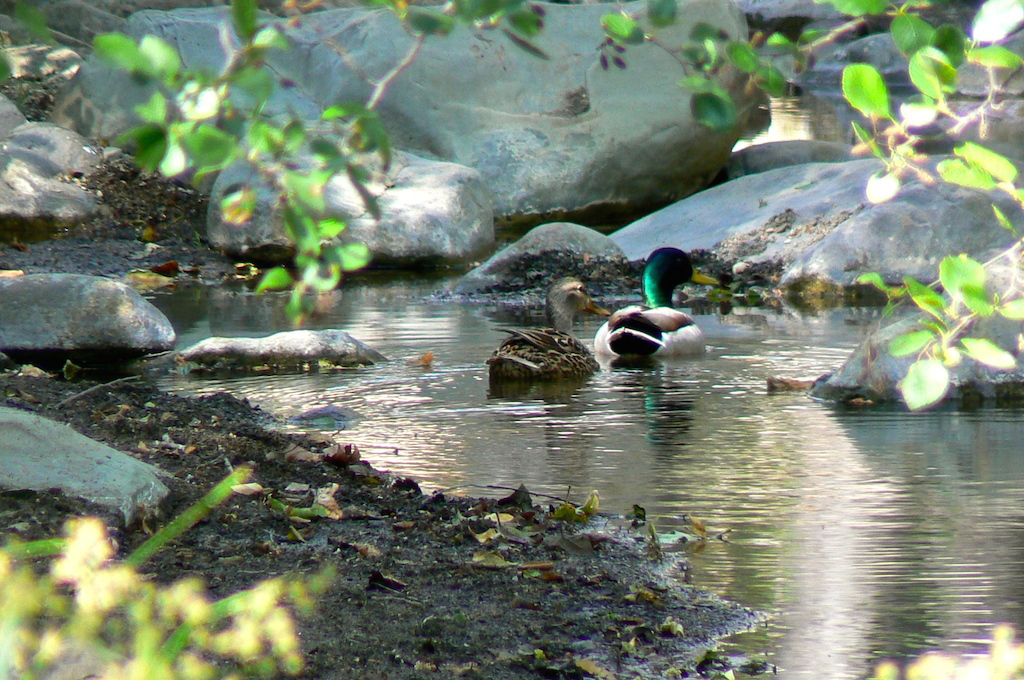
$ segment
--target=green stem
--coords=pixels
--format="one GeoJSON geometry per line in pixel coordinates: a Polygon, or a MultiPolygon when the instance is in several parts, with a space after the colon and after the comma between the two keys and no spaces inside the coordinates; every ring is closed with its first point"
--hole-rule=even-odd
{"type": "Polygon", "coordinates": [[[249,477],[251,470],[248,466],[240,466],[230,474],[193,505],[151,537],[125,559],[126,564],[136,569],[165,545],[187,531],[204,518],[217,506],[230,496],[232,487],[243,482],[249,477]]]}

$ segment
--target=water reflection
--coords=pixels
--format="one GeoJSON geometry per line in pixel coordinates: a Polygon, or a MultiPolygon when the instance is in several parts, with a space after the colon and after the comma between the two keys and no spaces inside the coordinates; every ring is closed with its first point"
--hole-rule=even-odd
{"type": "MultiPolygon", "coordinates": [[[[167,388],[192,392],[229,390],[254,402],[281,420],[316,407],[335,406],[359,413],[339,435],[356,442],[372,464],[414,476],[428,488],[461,487],[472,493],[505,494],[491,484],[583,499],[591,488],[601,490],[603,510],[624,512],[637,502],[664,532],[684,526],[686,512],[703,519],[713,533],[729,530],[727,541],[714,540],[691,555],[693,583],[774,615],[769,625],[726,643],[768,657],[786,678],[861,678],[883,657],[903,658],[935,646],[974,653],[983,649],[993,623],[1009,621],[1024,629],[1024,457],[1020,456],[1022,412],[1010,410],[916,414],[835,409],[797,394],[766,395],[767,376],[812,377],[835,367],[878,320],[878,310],[794,310],[738,309],[727,315],[698,314],[711,350],[705,358],[643,367],[609,367],[577,386],[500,391],[488,386],[484,360],[503,338],[498,325],[537,322],[539,313],[456,304],[431,297],[436,284],[396,283],[350,287],[339,295],[324,326],[345,328],[392,359],[381,366],[308,376],[270,376],[220,381],[168,380],[167,388]],[[429,349],[436,358],[429,368],[413,361],[429,349]]],[[[268,334],[288,327],[281,299],[209,291],[201,314],[194,293],[186,302],[160,295],[154,302],[171,313],[185,344],[207,334],[268,334]]],[[[588,319],[579,330],[581,338],[592,338],[600,319],[588,319]]]]}

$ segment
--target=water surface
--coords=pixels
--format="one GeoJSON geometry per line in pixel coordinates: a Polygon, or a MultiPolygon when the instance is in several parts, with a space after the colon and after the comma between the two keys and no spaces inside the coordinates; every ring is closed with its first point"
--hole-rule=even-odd
{"type": "MultiPolygon", "coordinates": [[[[729,640],[724,647],[765,656],[785,678],[862,678],[883,658],[902,658],[936,647],[978,654],[997,621],[1024,625],[1024,469],[1021,413],[1010,410],[908,414],[892,410],[844,410],[795,394],[768,395],[764,387],[767,376],[813,377],[836,367],[878,320],[878,310],[843,309],[812,313],[750,309],[697,317],[710,342],[707,357],[646,368],[603,370],[577,389],[500,395],[490,392],[482,362],[502,339],[501,325],[541,323],[538,312],[456,302],[431,296],[445,281],[349,284],[319,326],[343,328],[390,357],[384,365],[326,374],[205,381],[175,378],[164,386],[193,393],[227,390],[284,419],[308,409],[331,404],[353,409],[362,417],[336,436],[356,443],[372,465],[414,477],[426,488],[492,496],[524,483],[531,491],[582,500],[592,488],[600,491],[603,511],[622,512],[639,503],[666,536],[687,526],[686,514],[701,518],[714,534],[727,531],[727,540],[712,540],[690,554],[694,584],[772,614],[767,626],[729,640]],[[428,350],[435,358],[429,369],[415,363],[428,350]]],[[[288,328],[282,299],[202,289],[157,296],[154,301],[176,322],[182,346],[209,335],[261,335],[288,328]]],[[[587,319],[578,334],[590,342],[599,320],[587,319]]]]}

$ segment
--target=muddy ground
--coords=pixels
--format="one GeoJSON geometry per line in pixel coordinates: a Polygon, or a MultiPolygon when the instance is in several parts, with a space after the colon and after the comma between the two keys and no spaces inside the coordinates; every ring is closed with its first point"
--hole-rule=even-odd
{"type": "MultiPolygon", "coordinates": [[[[167,471],[170,492],[157,517],[123,528],[116,513],[54,492],[0,491],[0,543],[13,535],[23,541],[60,535],[66,518],[82,515],[102,516],[124,556],[197,500],[232,469],[248,464],[265,494],[234,497],[142,567],[160,584],[191,576],[201,577],[215,596],[223,596],[282,574],[312,574],[331,566],[338,573],[313,614],[299,622],[308,678],[442,678],[709,677],[725,669],[765,672],[764,666],[706,654],[720,636],[758,624],[761,615],[686,585],[684,552],[656,544],[639,518],[595,518],[584,525],[551,518],[558,500],[517,495],[506,501],[421,493],[415,480],[397,478],[361,463],[294,460],[294,451],[322,452],[332,445],[321,437],[280,433],[259,410],[227,394],[190,399],[164,393],[142,379],[91,389],[99,383],[10,373],[0,373],[0,404],[29,410],[69,424],[81,432],[167,471]],[[333,485],[343,519],[294,520],[270,506],[269,497],[295,507],[311,507],[315,491],[333,485]],[[507,514],[500,527],[486,517],[498,510],[507,514]],[[498,535],[485,543],[476,537],[496,528],[498,535]]],[[[132,270],[156,268],[213,285],[245,275],[232,260],[209,248],[203,238],[206,202],[191,189],[139,173],[126,158],[114,158],[93,176],[78,180],[102,197],[104,209],[95,219],[42,241],[17,240],[0,245],[0,270],[76,273],[120,277],[132,270]]],[[[625,276],[612,270],[594,284],[604,292],[633,292],[638,284],[635,267],[625,276]]]]}

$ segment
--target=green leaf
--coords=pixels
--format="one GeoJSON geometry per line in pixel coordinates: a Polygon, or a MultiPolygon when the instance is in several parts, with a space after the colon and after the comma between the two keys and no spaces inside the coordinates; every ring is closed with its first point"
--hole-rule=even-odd
{"type": "Polygon", "coordinates": [[[670,25],[675,22],[677,13],[677,0],[648,0],[647,5],[647,12],[648,18],[653,25],[659,27],[670,25]]]}
{"type": "Polygon", "coordinates": [[[345,221],[337,218],[326,218],[320,220],[317,225],[321,238],[325,240],[330,240],[335,238],[343,232],[347,225],[345,221]]]}
{"type": "Polygon", "coordinates": [[[619,13],[617,14],[607,14],[601,17],[601,23],[604,28],[607,35],[617,42],[628,44],[641,44],[644,40],[644,32],[634,19],[623,14],[619,13]]]}
{"type": "Polygon", "coordinates": [[[418,6],[410,6],[405,16],[405,22],[414,33],[425,35],[446,35],[455,27],[455,19],[443,13],[422,8],[418,6]]]}
{"type": "Polygon", "coordinates": [[[984,267],[979,263],[965,254],[954,256],[947,256],[939,264],[939,276],[940,282],[947,293],[953,296],[960,294],[965,286],[984,289],[986,277],[984,267]]]}
{"type": "Polygon", "coordinates": [[[96,36],[93,41],[95,54],[101,58],[124,70],[133,71],[144,69],[146,65],[145,60],[141,54],[138,46],[132,38],[120,33],[104,33],[96,36]]]}
{"type": "Polygon", "coordinates": [[[985,338],[977,338],[965,337],[960,341],[964,351],[967,355],[979,362],[996,369],[1007,370],[1015,368],[1017,364],[1014,356],[985,338]]]}
{"type": "Polygon", "coordinates": [[[168,43],[152,34],[147,34],[139,41],[138,50],[141,57],[146,63],[146,73],[159,77],[166,83],[170,84],[177,75],[181,66],[181,61],[178,52],[168,43]]]}
{"type": "Polygon", "coordinates": [[[166,97],[160,91],[154,91],[150,98],[146,103],[135,106],[136,113],[147,123],[151,123],[161,125],[167,122],[167,113],[168,109],[166,97]]]}
{"type": "Polygon", "coordinates": [[[912,410],[919,410],[935,404],[944,398],[950,386],[950,378],[948,370],[940,361],[933,359],[923,359],[916,362],[909,367],[906,376],[899,384],[899,388],[908,407],[912,410]]]}
{"type": "Polygon", "coordinates": [[[346,271],[352,271],[361,269],[367,265],[371,259],[371,252],[365,244],[357,243],[352,243],[340,247],[339,250],[341,257],[342,268],[346,271]]]}
{"type": "Polygon", "coordinates": [[[758,55],[754,49],[746,42],[732,41],[726,45],[726,54],[729,60],[740,72],[747,73],[753,73],[760,67],[760,60],[758,55]]]}
{"type": "Polygon", "coordinates": [[[960,27],[950,24],[943,24],[937,28],[931,40],[931,45],[945,54],[952,65],[957,68],[964,62],[967,43],[965,34],[960,27]]]}
{"type": "Polygon", "coordinates": [[[964,285],[961,290],[963,300],[965,304],[971,312],[978,316],[987,318],[992,316],[996,312],[996,307],[990,296],[984,287],[972,285],[964,285]]]}
{"type": "Polygon", "coordinates": [[[167,150],[167,137],[165,128],[161,125],[147,124],[132,129],[120,136],[117,143],[123,146],[135,146],[134,156],[136,163],[145,169],[152,172],[157,170],[167,150]]]}
{"type": "Polygon", "coordinates": [[[1015,320],[1024,320],[1024,299],[1019,298],[1002,303],[999,307],[998,310],[1001,315],[1008,319],[1015,320]]]}
{"type": "Polygon", "coordinates": [[[993,204],[992,208],[995,216],[1000,226],[1016,236],[1017,234],[1017,229],[1013,224],[997,206],[993,204]]]}
{"type": "Polygon", "coordinates": [[[193,160],[195,166],[207,169],[219,169],[224,167],[236,157],[237,141],[234,137],[211,125],[204,124],[198,126],[190,134],[186,135],[183,141],[193,160]]]}
{"type": "Polygon", "coordinates": [[[35,3],[24,2],[20,0],[14,4],[14,16],[23,27],[29,31],[35,38],[44,43],[49,44],[54,43],[55,41],[47,25],[46,15],[37,7],[35,3]]]}
{"type": "Polygon", "coordinates": [[[783,96],[786,92],[788,83],[784,74],[777,68],[768,64],[761,64],[756,71],[755,75],[758,86],[766,93],[773,96],[783,96]]]}
{"type": "Polygon", "coordinates": [[[936,339],[934,334],[930,331],[926,330],[919,330],[905,333],[893,339],[889,345],[889,351],[892,356],[899,357],[917,353],[924,349],[928,344],[936,339]]]}
{"type": "Polygon", "coordinates": [[[857,17],[865,15],[882,14],[888,7],[888,2],[885,0],[827,0],[829,4],[832,4],[837,10],[843,14],[857,17]]]}
{"type": "Polygon", "coordinates": [[[695,94],[691,100],[691,111],[695,120],[707,127],[717,131],[725,131],[733,128],[737,123],[737,113],[735,105],[730,98],[717,93],[707,92],[695,94]]]}
{"type": "Polygon", "coordinates": [[[689,39],[699,42],[719,40],[728,38],[722,29],[706,21],[698,21],[691,29],[689,39]]]}
{"type": "Polygon", "coordinates": [[[325,202],[323,194],[323,184],[316,178],[302,172],[285,172],[282,179],[289,193],[289,198],[305,210],[314,213],[322,213],[325,209],[325,202]]]}
{"type": "Polygon", "coordinates": [[[842,76],[842,87],[843,95],[852,106],[868,117],[891,118],[891,113],[887,88],[881,75],[874,67],[868,64],[858,63],[848,65],[844,70],[842,76]]]}
{"type": "Polygon", "coordinates": [[[879,273],[875,272],[867,272],[858,276],[855,283],[873,286],[884,292],[888,292],[888,287],[879,273]]]}
{"type": "Polygon", "coordinates": [[[994,43],[1002,40],[1015,30],[1024,20],[1024,3],[1020,0],[986,0],[981,6],[974,19],[971,29],[971,36],[975,41],[994,43]]]}
{"type": "MultiPolygon", "coordinates": [[[[523,36],[530,37],[538,35],[543,25],[541,16],[531,9],[527,8],[507,15],[507,19],[509,23],[515,31],[523,36]]],[[[534,48],[539,52],[544,53],[538,48],[534,48]]]]}
{"type": "Polygon", "coordinates": [[[868,179],[866,187],[866,197],[871,203],[878,204],[887,202],[897,195],[901,186],[901,182],[898,176],[891,172],[887,173],[879,172],[874,174],[868,179]]]}
{"type": "Polygon", "coordinates": [[[955,154],[965,159],[968,163],[979,167],[1001,182],[1013,183],[1017,177],[1018,173],[1017,169],[1013,163],[1005,157],[987,148],[972,142],[966,142],[954,150],[955,154]]]}
{"type": "Polygon", "coordinates": [[[922,94],[935,100],[942,100],[947,92],[952,91],[956,81],[957,73],[946,54],[931,46],[921,48],[910,57],[908,68],[908,72],[912,82],[922,94]]]}
{"type": "Polygon", "coordinates": [[[174,177],[186,171],[189,166],[188,157],[182,145],[177,141],[172,138],[168,142],[167,148],[158,168],[161,174],[167,177],[174,177]]]}
{"type": "Polygon", "coordinates": [[[289,45],[288,41],[284,35],[274,26],[264,26],[256,35],[252,40],[252,44],[257,47],[264,48],[273,48],[283,50],[288,49],[289,45]]]}
{"type": "Polygon", "coordinates": [[[966,57],[969,62],[992,68],[1013,69],[1019,68],[1024,62],[1021,56],[1002,46],[998,45],[992,45],[968,50],[966,57]]]}
{"type": "Polygon", "coordinates": [[[246,42],[250,41],[256,32],[257,24],[257,6],[255,0],[231,0],[232,15],[235,29],[237,34],[246,42]]]}
{"type": "Polygon", "coordinates": [[[937,164],[936,169],[944,181],[966,187],[984,190],[993,189],[996,185],[994,178],[983,170],[974,166],[969,166],[960,159],[944,159],[937,164]]]}
{"type": "Polygon", "coordinates": [[[294,279],[287,269],[282,266],[277,266],[266,272],[260,281],[256,289],[257,294],[267,290],[283,290],[292,286],[294,279]]]}
{"type": "Polygon", "coordinates": [[[248,106],[254,108],[266,102],[272,95],[276,86],[272,75],[267,68],[249,67],[238,70],[234,75],[232,85],[252,99],[248,106]]]}
{"type": "Polygon", "coordinates": [[[719,90],[720,86],[708,77],[701,75],[695,75],[682,78],[679,82],[679,86],[695,94],[700,93],[714,92],[719,90]]]}
{"type": "Polygon", "coordinates": [[[7,56],[0,54],[0,82],[7,80],[11,75],[11,67],[7,59],[7,56]]]}
{"type": "Polygon", "coordinates": [[[912,299],[921,310],[931,314],[940,321],[944,321],[945,302],[940,294],[910,277],[905,277],[904,282],[912,299]]]}
{"type": "Polygon", "coordinates": [[[890,32],[896,46],[907,58],[922,47],[930,44],[936,32],[935,28],[918,16],[901,14],[893,19],[890,26],[890,32]]]}

